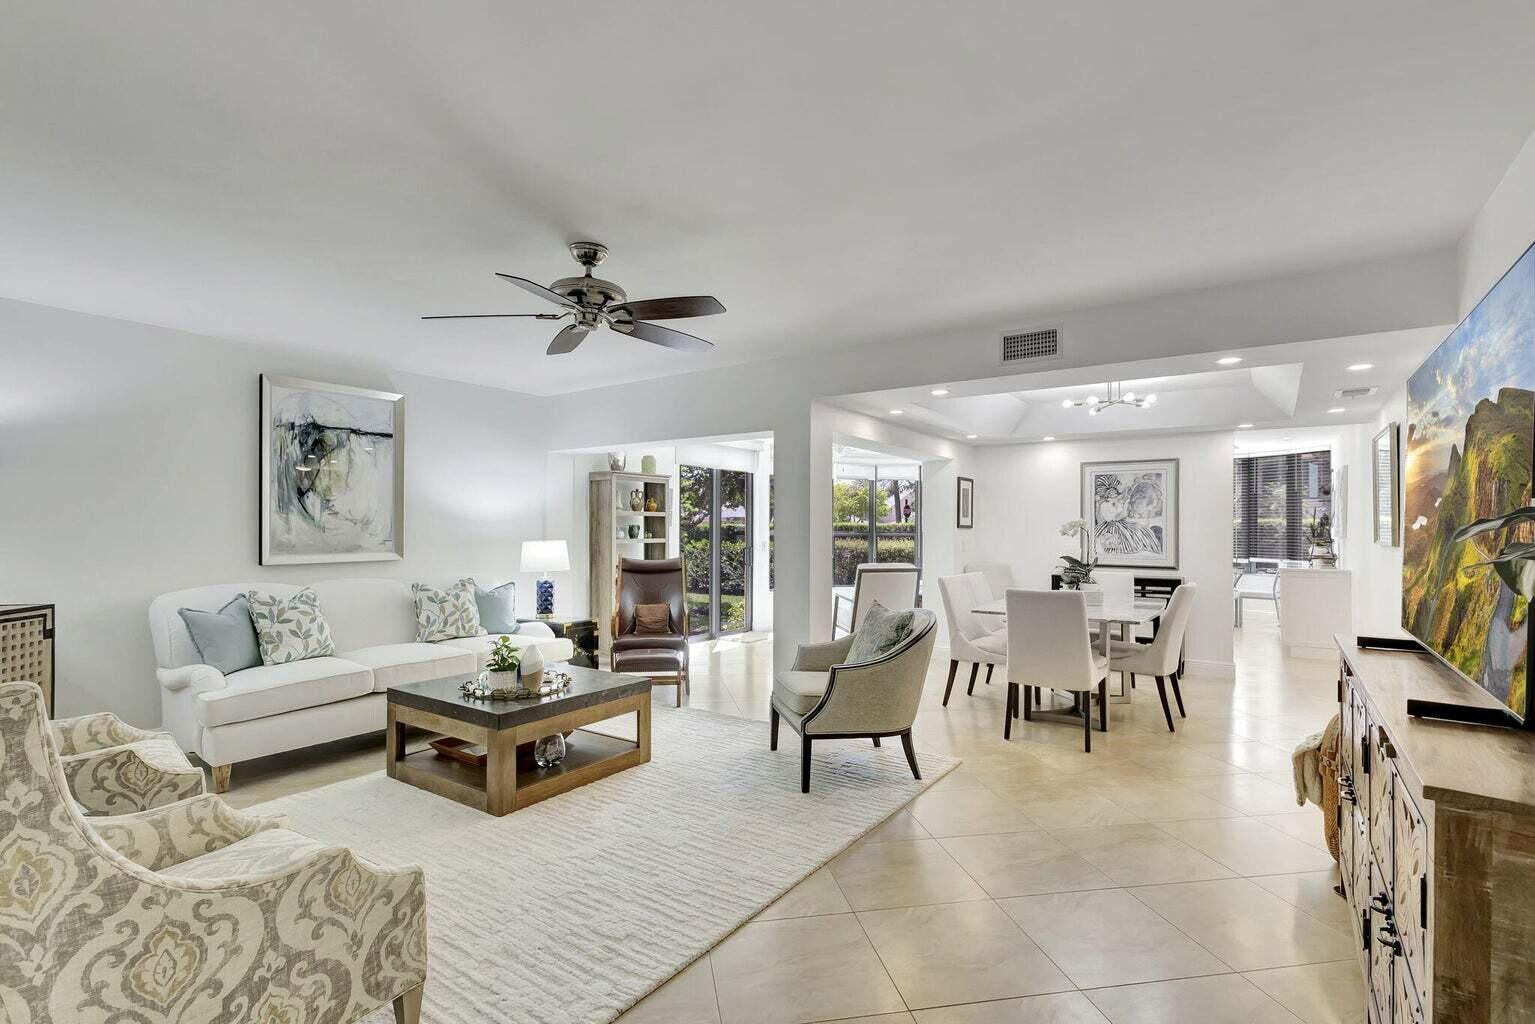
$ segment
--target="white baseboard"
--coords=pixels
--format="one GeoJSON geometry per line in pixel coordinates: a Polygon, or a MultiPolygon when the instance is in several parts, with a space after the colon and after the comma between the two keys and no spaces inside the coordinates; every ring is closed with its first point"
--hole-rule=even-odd
{"type": "Polygon", "coordinates": [[[1233,662],[1190,659],[1186,659],[1187,675],[1226,680],[1235,680],[1235,666],[1233,662]]]}

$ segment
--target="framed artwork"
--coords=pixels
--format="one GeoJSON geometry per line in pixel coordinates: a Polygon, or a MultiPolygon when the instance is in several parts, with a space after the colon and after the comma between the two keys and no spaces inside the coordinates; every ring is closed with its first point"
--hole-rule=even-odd
{"type": "Polygon", "coordinates": [[[1398,546],[1400,537],[1400,516],[1399,501],[1400,485],[1398,452],[1399,440],[1399,425],[1391,422],[1373,438],[1372,459],[1373,535],[1375,543],[1390,546],[1398,546]]]}
{"type": "Polygon", "coordinates": [[[973,528],[973,492],[974,482],[972,478],[957,477],[956,528],[966,529],[973,528]]]}
{"type": "Polygon", "coordinates": [[[261,565],[386,560],[403,558],[404,470],[403,396],[393,393],[265,374],[260,377],[260,561],[261,565]]]}
{"type": "Polygon", "coordinates": [[[1082,517],[1087,523],[1091,545],[1090,555],[1095,555],[1103,567],[1174,569],[1178,567],[1179,464],[1177,459],[1081,463],[1081,493],[1082,517]]]}

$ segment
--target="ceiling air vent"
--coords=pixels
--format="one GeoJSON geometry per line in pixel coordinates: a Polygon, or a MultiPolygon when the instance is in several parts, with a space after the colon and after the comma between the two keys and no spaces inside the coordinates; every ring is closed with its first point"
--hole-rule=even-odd
{"type": "Polygon", "coordinates": [[[1339,389],[1334,393],[1334,397],[1342,399],[1354,399],[1366,397],[1373,395],[1378,391],[1378,386],[1357,386],[1355,387],[1348,387],[1339,389]]]}
{"type": "Polygon", "coordinates": [[[1059,356],[1060,333],[1058,328],[1050,327],[1004,333],[1001,338],[1001,363],[1007,365],[1036,360],[1053,359],[1059,356]]]}

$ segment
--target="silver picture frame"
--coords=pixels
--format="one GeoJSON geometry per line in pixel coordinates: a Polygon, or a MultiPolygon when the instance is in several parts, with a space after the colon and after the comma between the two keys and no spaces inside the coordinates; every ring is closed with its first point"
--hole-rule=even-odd
{"type": "Polygon", "coordinates": [[[1179,562],[1179,522],[1181,501],[1179,491],[1179,460],[1175,458],[1081,463],[1081,510],[1099,567],[1108,568],[1178,569],[1179,562]],[[1097,495],[1099,481],[1112,478],[1123,493],[1101,498],[1097,495]],[[1110,520],[1100,514],[1107,508],[1115,509],[1115,518],[1110,520]]]}
{"type": "Polygon", "coordinates": [[[260,374],[259,561],[261,565],[305,564],[397,560],[404,558],[404,397],[396,393],[292,377],[260,374]],[[329,492],[311,483],[318,475],[333,482],[329,492]]]}
{"type": "Polygon", "coordinates": [[[1372,445],[1372,535],[1376,544],[1394,547],[1399,545],[1401,536],[1400,485],[1400,461],[1399,454],[1400,428],[1398,423],[1391,422],[1373,437],[1372,445]]]}

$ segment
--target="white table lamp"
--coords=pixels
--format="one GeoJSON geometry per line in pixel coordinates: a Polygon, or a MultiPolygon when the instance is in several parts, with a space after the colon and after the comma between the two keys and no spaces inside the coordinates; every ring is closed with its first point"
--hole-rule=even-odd
{"type": "Polygon", "coordinates": [[[554,585],[548,573],[569,571],[570,565],[566,540],[547,540],[543,541],[523,541],[521,551],[521,572],[539,572],[542,576],[536,583],[536,614],[542,618],[552,617],[554,610],[554,585]]]}

